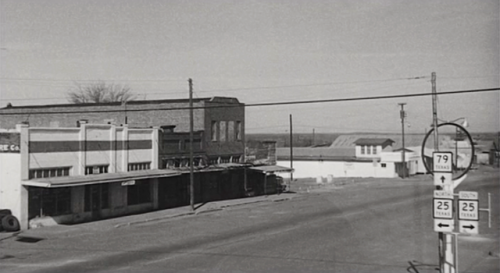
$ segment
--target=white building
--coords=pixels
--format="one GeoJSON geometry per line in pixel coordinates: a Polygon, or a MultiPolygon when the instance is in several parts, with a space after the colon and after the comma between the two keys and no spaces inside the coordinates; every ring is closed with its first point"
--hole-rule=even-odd
{"type": "MultiPolygon", "coordinates": [[[[402,163],[402,150],[393,151],[392,147],[393,141],[387,138],[360,138],[354,142],[355,146],[351,148],[351,152],[346,151],[350,148],[335,149],[336,148],[302,148],[294,149],[293,166],[294,171],[293,178],[330,177],[368,177],[391,178],[397,177],[403,175],[403,166],[406,166],[406,175],[414,175],[419,171],[420,154],[405,148],[405,164],[402,163]]],[[[277,165],[290,166],[289,148],[281,148],[277,150],[278,158],[277,165]]]]}
{"type": "Polygon", "coordinates": [[[80,127],[70,128],[31,128],[26,125],[17,125],[16,130],[0,133],[0,208],[11,210],[13,215],[19,220],[21,229],[57,223],[74,223],[152,210],[158,208],[158,184],[161,178],[181,175],[174,170],[158,170],[158,128],[134,129],[124,126],[87,124],[83,123],[80,127]]]}

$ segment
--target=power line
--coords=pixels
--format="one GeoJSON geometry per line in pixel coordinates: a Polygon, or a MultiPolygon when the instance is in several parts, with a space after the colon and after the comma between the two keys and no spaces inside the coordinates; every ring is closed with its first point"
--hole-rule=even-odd
{"type": "MultiPolygon", "coordinates": [[[[230,105],[200,106],[193,107],[192,109],[207,109],[220,108],[249,107],[281,106],[286,105],[312,104],[321,103],[344,102],[355,101],[388,99],[401,98],[416,97],[431,96],[433,93],[417,93],[413,94],[393,95],[373,96],[357,97],[333,99],[310,100],[261,103],[230,105]]],[[[49,112],[45,111],[16,112],[8,113],[0,113],[2,115],[37,114],[57,114],[80,113],[94,113],[119,112],[123,111],[119,109],[107,110],[92,109],[85,111],[80,110],[74,111],[53,111],[49,112]]],[[[500,87],[495,88],[462,90],[438,92],[438,95],[467,94],[472,93],[487,92],[500,91],[500,87]]],[[[131,109],[127,108],[127,112],[142,112],[146,111],[173,110],[188,110],[192,108],[188,107],[175,107],[171,108],[165,107],[158,107],[160,108],[138,109],[131,109]]],[[[101,105],[97,104],[87,104],[84,106],[93,107],[97,107],[101,105]]],[[[51,105],[54,107],[60,106],[67,107],[72,107],[75,105],[51,105]]],[[[119,106],[119,103],[112,103],[107,106],[119,106]]],[[[22,106],[10,108],[13,110],[17,108],[23,108],[22,106]]],[[[128,105],[132,105],[133,101],[128,104],[128,105]]],[[[8,110],[10,109],[4,108],[2,110],[8,110]]]]}
{"type": "MultiPolygon", "coordinates": [[[[385,82],[421,79],[426,78],[426,76],[417,76],[419,77],[401,78],[388,79],[378,80],[356,81],[337,82],[333,83],[307,84],[295,85],[270,86],[252,87],[244,88],[222,89],[200,90],[196,93],[226,92],[242,91],[255,90],[264,90],[277,89],[288,88],[305,87],[326,86],[346,84],[360,84],[364,83],[385,82]]],[[[9,101],[32,100],[52,100],[50,99],[58,100],[67,99],[63,97],[43,97],[41,98],[36,98],[28,99],[24,98],[4,99],[0,98],[0,101],[9,101]]],[[[153,93],[137,93],[137,95],[160,95],[181,93],[185,93],[185,90],[173,89],[177,92],[165,92],[167,90],[162,90],[164,92],[153,93]]],[[[65,88],[69,88],[72,86],[61,86],[39,85],[46,87],[65,88]]],[[[153,89],[155,90],[159,90],[161,89],[153,89]]]]}

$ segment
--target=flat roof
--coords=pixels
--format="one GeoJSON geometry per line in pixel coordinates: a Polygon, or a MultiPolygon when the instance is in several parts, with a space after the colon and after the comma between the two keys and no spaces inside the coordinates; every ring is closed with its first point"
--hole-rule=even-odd
{"type": "Polygon", "coordinates": [[[290,168],[277,165],[262,165],[264,166],[259,166],[251,167],[248,169],[260,171],[267,173],[282,172],[293,172],[293,169],[290,168]]]}
{"type": "Polygon", "coordinates": [[[142,179],[175,176],[181,175],[179,171],[164,169],[155,169],[153,170],[145,170],[126,172],[89,175],[69,176],[45,178],[41,178],[22,181],[22,185],[29,186],[51,188],[69,187],[95,184],[119,182],[142,179]]]}

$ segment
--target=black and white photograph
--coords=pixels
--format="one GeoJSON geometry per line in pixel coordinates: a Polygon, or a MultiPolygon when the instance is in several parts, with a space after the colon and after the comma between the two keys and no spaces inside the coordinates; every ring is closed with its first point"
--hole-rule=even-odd
{"type": "Polygon", "coordinates": [[[500,272],[500,0],[8,0],[0,0],[0,273],[105,272],[314,272],[477,273],[500,272]]]}

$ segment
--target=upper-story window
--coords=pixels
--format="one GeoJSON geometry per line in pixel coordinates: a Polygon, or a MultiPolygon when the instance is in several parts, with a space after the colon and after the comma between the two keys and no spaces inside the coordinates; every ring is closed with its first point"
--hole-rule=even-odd
{"type": "Polygon", "coordinates": [[[86,175],[93,174],[97,174],[108,173],[108,166],[110,165],[97,165],[93,166],[87,166],[85,169],[85,173],[86,175]]]}
{"type": "Polygon", "coordinates": [[[227,138],[227,134],[226,121],[220,121],[219,124],[219,139],[221,142],[225,142],[227,138]]]}
{"type": "Polygon", "coordinates": [[[372,154],[375,155],[377,154],[377,147],[376,146],[372,146],[372,154]]]}
{"type": "Polygon", "coordinates": [[[233,121],[228,121],[227,125],[227,129],[228,133],[227,132],[228,140],[229,142],[233,142],[235,139],[235,122],[233,121]]]}
{"type": "Polygon", "coordinates": [[[40,178],[56,177],[65,176],[69,176],[70,170],[71,167],[59,167],[61,168],[56,168],[36,169],[31,169],[29,172],[29,179],[40,178]]]}
{"type": "Polygon", "coordinates": [[[217,141],[218,125],[217,121],[212,121],[211,126],[211,140],[213,141],[217,141]]]}
{"type": "Polygon", "coordinates": [[[371,146],[366,146],[367,150],[366,148],[367,154],[371,154],[371,146]]]}
{"type": "Polygon", "coordinates": [[[361,154],[365,154],[365,146],[360,146],[361,152],[361,154]]]}
{"type": "Polygon", "coordinates": [[[241,141],[242,139],[242,122],[240,121],[236,121],[235,131],[236,139],[237,141],[241,141]]]}
{"type": "Polygon", "coordinates": [[[128,166],[128,171],[144,170],[148,170],[151,169],[151,163],[149,162],[141,162],[139,163],[129,163],[128,166]]]}

